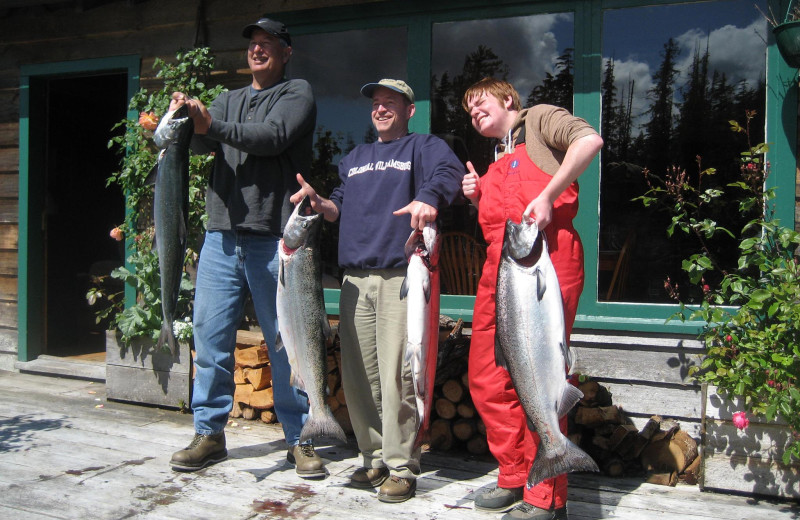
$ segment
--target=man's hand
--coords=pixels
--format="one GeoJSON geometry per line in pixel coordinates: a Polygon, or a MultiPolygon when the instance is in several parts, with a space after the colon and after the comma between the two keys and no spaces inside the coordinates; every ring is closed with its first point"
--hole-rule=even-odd
{"type": "Polygon", "coordinates": [[[406,206],[393,212],[393,215],[397,216],[405,214],[411,214],[411,227],[420,231],[424,229],[426,223],[431,222],[435,222],[438,213],[436,208],[425,203],[414,200],[406,206]]]}
{"type": "Polygon", "coordinates": [[[200,135],[206,135],[211,124],[212,118],[203,103],[196,99],[193,99],[181,92],[174,92],[171,97],[169,109],[171,111],[176,110],[185,104],[188,110],[188,115],[194,120],[194,133],[200,135]]]}
{"type": "Polygon", "coordinates": [[[307,183],[299,172],[296,176],[297,180],[301,188],[290,197],[290,202],[296,205],[301,202],[304,197],[308,196],[311,207],[315,212],[323,214],[324,218],[331,222],[335,221],[339,216],[338,208],[330,200],[320,196],[311,185],[307,183]]]}

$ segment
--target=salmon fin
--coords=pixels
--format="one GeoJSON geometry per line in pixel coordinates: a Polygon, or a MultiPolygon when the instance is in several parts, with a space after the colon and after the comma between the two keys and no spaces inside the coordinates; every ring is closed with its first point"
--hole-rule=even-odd
{"type": "MultiPolygon", "coordinates": [[[[279,263],[279,281],[280,285],[285,287],[285,268],[283,260],[282,259],[279,263]]],[[[281,244],[280,248],[281,246],[282,248],[282,242],[281,244]]]]}
{"type": "Polygon", "coordinates": [[[322,438],[334,438],[346,443],[346,435],[340,424],[336,420],[330,412],[327,406],[325,406],[325,412],[320,418],[319,414],[315,414],[310,411],[307,419],[301,431],[300,438],[300,442],[302,443],[308,440],[322,438]]]}
{"type": "Polygon", "coordinates": [[[293,370],[290,376],[290,385],[304,392],[306,392],[305,384],[303,380],[298,373],[293,370]]]}
{"type": "Polygon", "coordinates": [[[546,278],[544,273],[541,268],[537,267],[535,273],[537,281],[537,297],[538,301],[542,300],[546,291],[546,278]]]}
{"type": "Polygon", "coordinates": [[[157,348],[160,350],[165,348],[165,343],[169,348],[172,354],[176,355],[178,350],[177,346],[177,342],[174,336],[171,323],[167,323],[167,321],[163,319],[160,335],[157,344],[157,348]]]}
{"type": "Polygon", "coordinates": [[[156,184],[156,180],[158,175],[158,170],[159,164],[161,160],[161,156],[160,154],[158,160],[148,173],[144,182],[145,186],[153,186],[156,184]]]}
{"type": "Polygon", "coordinates": [[[275,347],[275,351],[278,352],[282,349],[284,348],[284,346],[280,332],[279,331],[276,337],[275,347]]]}
{"type": "Polygon", "coordinates": [[[405,276],[402,283],[400,291],[400,299],[403,300],[408,295],[409,289],[409,285],[408,278],[409,277],[405,276]]]}
{"type": "Polygon", "coordinates": [[[566,370],[567,374],[571,374],[575,361],[575,352],[569,348],[569,347],[565,339],[561,344],[562,352],[564,356],[566,366],[566,370]]]}
{"type": "Polygon", "coordinates": [[[323,337],[324,337],[326,341],[330,338],[332,332],[329,320],[328,321],[327,315],[323,315],[325,316],[321,316],[321,329],[323,333],[323,337]]]}
{"type": "Polygon", "coordinates": [[[501,367],[508,370],[508,366],[499,340],[497,334],[495,334],[495,358],[496,366],[501,367]]]}
{"type": "Polygon", "coordinates": [[[550,458],[547,457],[547,453],[540,445],[528,476],[527,485],[528,490],[543,481],[566,473],[578,471],[589,471],[598,472],[599,469],[596,463],[589,455],[568,439],[565,438],[566,445],[566,449],[563,454],[550,458]]]}
{"type": "Polygon", "coordinates": [[[560,418],[567,414],[585,395],[575,386],[567,382],[560,400],[559,400],[557,413],[559,418],[560,418]]]}

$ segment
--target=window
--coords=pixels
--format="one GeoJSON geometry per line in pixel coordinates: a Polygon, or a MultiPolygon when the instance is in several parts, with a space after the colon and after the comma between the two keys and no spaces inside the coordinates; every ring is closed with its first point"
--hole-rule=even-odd
{"type": "MultiPolygon", "coordinates": [[[[677,308],[664,291],[665,277],[680,277],[679,259],[687,255],[686,244],[666,236],[663,218],[630,201],[642,193],[641,168],[663,169],[656,160],[644,160],[648,134],[656,143],[652,106],[666,49],[671,49],[674,72],[668,72],[663,98],[672,103],[668,110],[658,105],[669,126],[670,139],[658,148],[652,148],[648,156],[667,164],[680,157],[680,167],[696,173],[695,155],[701,155],[703,167],[730,168],[733,149],[721,150],[721,143],[732,144],[722,105],[730,102],[730,119],[743,120],[737,109],[755,108],[762,120],[753,124],[770,146],[771,172],[766,184],[788,186],[778,191],[775,215],[785,223],[793,220],[797,105],[797,73],[779,55],[770,29],[754,3],[767,13],[765,0],[634,0],[465,2],[461,0],[442,0],[423,9],[414,3],[391,1],[281,13],[281,19],[291,28],[296,44],[290,75],[309,79],[318,98],[320,135],[338,139],[340,154],[365,137],[369,123],[368,107],[360,104],[360,85],[388,75],[409,80],[417,96],[417,114],[411,121],[413,131],[435,133],[447,139],[462,158],[470,157],[482,172],[493,158],[493,143],[476,135],[459,104],[464,88],[487,73],[504,75],[519,90],[523,103],[533,91],[541,96],[533,100],[565,105],[600,130],[608,145],[581,177],[580,210],[575,223],[584,243],[586,279],[576,327],[627,330],[664,331],[694,330],[697,326],[665,321],[677,308]],[[627,276],[611,283],[626,242],[628,246],[627,276]],[[717,118],[705,117],[713,107],[717,118]],[[564,95],[572,83],[572,96],[564,95]]],[[[445,223],[478,236],[477,222],[466,204],[445,223]]],[[[466,314],[471,308],[471,298],[457,301],[466,314]]]]}
{"type": "MultiPolygon", "coordinates": [[[[668,236],[672,216],[663,209],[669,201],[646,208],[638,198],[651,186],[687,182],[694,187],[722,189],[739,177],[739,154],[749,147],[743,135],[731,132],[729,120],[745,123],[745,111],[754,110],[758,115],[751,121],[752,143],[764,142],[767,22],[749,0],[733,0],[684,5],[653,6],[604,11],[603,24],[602,132],[604,139],[600,188],[600,221],[597,298],[601,300],[660,303],[672,302],[665,283],[679,292],[682,301],[699,302],[703,295],[700,287],[690,285],[681,267],[682,260],[706,246],[710,255],[722,259],[726,268],[736,267],[738,239],[730,237],[707,238],[677,231],[668,236]],[[701,175],[701,171],[714,168],[717,173],[701,175]]],[[[710,218],[736,234],[753,215],[740,213],[733,195],[726,204],[701,206],[698,219],[710,218]]],[[[705,280],[713,286],[719,280],[705,280]]]]}

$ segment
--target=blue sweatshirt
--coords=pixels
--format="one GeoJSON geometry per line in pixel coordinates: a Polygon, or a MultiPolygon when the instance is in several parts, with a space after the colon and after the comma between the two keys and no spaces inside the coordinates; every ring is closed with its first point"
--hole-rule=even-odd
{"type": "Polygon", "coordinates": [[[333,191],[330,198],[340,211],[339,250],[339,265],[344,268],[376,269],[406,267],[407,263],[403,247],[411,232],[410,215],[394,216],[392,212],[404,207],[414,200],[426,203],[439,209],[453,202],[461,190],[461,181],[465,173],[463,165],[443,140],[432,135],[411,133],[402,138],[388,142],[376,142],[358,146],[339,162],[340,185],[333,191]]]}

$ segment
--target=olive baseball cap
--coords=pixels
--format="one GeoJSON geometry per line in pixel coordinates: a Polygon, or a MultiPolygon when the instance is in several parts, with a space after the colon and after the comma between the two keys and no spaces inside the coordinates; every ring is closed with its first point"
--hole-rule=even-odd
{"type": "Polygon", "coordinates": [[[265,17],[252,24],[248,25],[244,28],[242,33],[245,38],[250,38],[254,29],[260,29],[282,40],[289,46],[291,46],[291,38],[287,28],[283,23],[265,17]]]}
{"type": "Polygon", "coordinates": [[[378,87],[385,87],[395,91],[405,96],[411,103],[415,102],[414,92],[404,81],[393,79],[382,79],[375,83],[368,83],[361,87],[361,93],[368,98],[372,98],[374,90],[378,87]]]}

